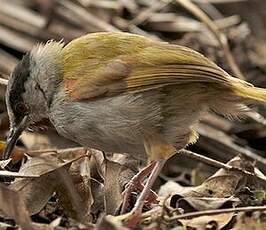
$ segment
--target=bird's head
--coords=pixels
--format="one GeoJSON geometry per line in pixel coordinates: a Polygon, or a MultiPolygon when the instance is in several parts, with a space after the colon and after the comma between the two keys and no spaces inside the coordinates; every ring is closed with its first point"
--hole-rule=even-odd
{"type": "Polygon", "coordinates": [[[43,119],[48,118],[49,105],[51,104],[52,97],[55,92],[56,86],[60,81],[60,69],[58,65],[58,61],[63,44],[56,42],[50,42],[44,45],[38,45],[30,52],[26,54],[23,58],[17,65],[11,74],[8,83],[6,93],[6,103],[10,124],[10,129],[7,141],[7,146],[2,157],[6,159],[9,157],[16,142],[23,130],[33,123],[39,122],[43,119]]]}

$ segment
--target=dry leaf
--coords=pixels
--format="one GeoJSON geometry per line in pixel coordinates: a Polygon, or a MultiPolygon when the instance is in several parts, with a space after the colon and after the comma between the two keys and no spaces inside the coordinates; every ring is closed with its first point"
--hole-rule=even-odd
{"type": "Polygon", "coordinates": [[[198,229],[196,230],[215,229],[221,229],[228,224],[233,217],[235,215],[232,213],[224,213],[226,214],[222,214],[207,216],[202,216],[194,218],[188,220],[184,219],[180,219],[179,221],[185,226],[183,227],[189,228],[187,227],[198,229]]]}
{"type": "MultiPolygon", "coordinates": [[[[198,194],[204,194],[204,196],[213,197],[228,197],[234,195],[236,190],[241,188],[245,186],[247,182],[247,177],[244,173],[239,170],[233,170],[219,169],[214,175],[210,177],[201,184],[201,185],[194,188],[193,191],[198,194]]],[[[230,160],[227,164],[234,167],[238,168],[242,170],[251,171],[251,173],[254,168],[249,160],[247,161],[239,157],[234,157],[234,158],[230,160]]]]}
{"type": "Polygon", "coordinates": [[[15,220],[18,225],[23,229],[31,230],[34,229],[29,216],[29,213],[26,207],[24,202],[24,198],[21,193],[19,193],[8,188],[2,185],[0,185],[0,211],[6,216],[11,218],[15,220]]]}
{"type": "Polygon", "coordinates": [[[66,174],[66,169],[76,159],[66,162],[59,160],[54,156],[50,155],[46,155],[42,157],[37,157],[31,158],[22,166],[19,172],[22,175],[31,175],[40,176],[37,178],[30,178],[32,179],[24,178],[20,178],[16,179],[9,187],[11,189],[20,193],[24,197],[26,206],[31,216],[32,215],[38,213],[43,208],[50,198],[54,192],[56,187],[60,185],[63,181],[62,176],[66,174]]]}
{"type": "Polygon", "coordinates": [[[105,179],[104,183],[105,195],[105,210],[106,214],[110,214],[114,215],[116,211],[119,207],[121,205],[122,199],[121,191],[122,189],[119,182],[119,176],[123,167],[123,166],[118,163],[112,161],[106,160],[106,164],[105,179]]]}
{"type": "Polygon", "coordinates": [[[125,162],[126,157],[123,157],[115,160],[117,160],[117,162],[106,159],[105,164],[105,178],[104,182],[105,196],[105,208],[106,214],[110,214],[114,215],[118,210],[122,202],[122,195],[121,195],[126,185],[135,174],[135,170],[131,170],[134,169],[136,161],[129,161],[125,162]]]}
{"type": "MultiPolygon", "coordinates": [[[[236,224],[234,225],[233,230],[265,230],[266,228],[266,223],[263,217],[263,213],[261,211],[261,218],[259,212],[253,212],[253,214],[251,215],[246,215],[246,213],[239,213],[236,220],[236,224]]],[[[265,216],[265,211],[264,214],[265,216]]]]}
{"type": "Polygon", "coordinates": [[[96,220],[100,215],[100,214],[104,212],[104,185],[100,182],[92,178],[91,179],[90,183],[91,185],[91,190],[93,198],[93,203],[91,207],[91,213],[96,220]]]}
{"type": "Polygon", "coordinates": [[[129,229],[123,226],[122,226],[121,222],[116,219],[115,217],[111,216],[106,216],[102,218],[102,219],[97,225],[96,229],[99,230],[129,230],[129,229]]]}
{"type": "Polygon", "coordinates": [[[90,172],[88,158],[81,159],[72,164],[69,170],[70,177],[65,179],[65,183],[63,183],[56,189],[59,199],[59,203],[63,208],[65,212],[69,217],[73,218],[82,222],[89,222],[91,218],[89,216],[92,203],[93,203],[93,198],[91,192],[90,176],[90,172]]]}
{"type": "Polygon", "coordinates": [[[229,208],[240,202],[241,201],[237,198],[229,197],[231,198],[219,198],[199,197],[183,197],[176,195],[175,195],[171,197],[170,206],[174,208],[181,208],[183,209],[185,213],[193,211],[200,211],[216,209],[223,208],[229,208]]]}
{"type": "MultiPolygon", "coordinates": [[[[246,185],[247,182],[245,174],[239,170],[231,170],[219,169],[214,175],[210,177],[206,180],[200,185],[195,187],[189,187],[179,188],[182,187],[174,182],[170,182],[162,187],[160,192],[164,194],[165,198],[170,195],[173,195],[165,202],[174,208],[182,208],[186,212],[198,210],[206,210],[215,209],[223,207],[231,207],[241,202],[238,198],[231,197],[236,194],[236,191],[246,185]]],[[[243,160],[238,157],[236,157],[228,162],[228,166],[229,165],[245,170],[250,170],[250,163],[243,160]]]]}
{"type": "Polygon", "coordinates": [[[186,191],[191,189],[191,187],[185,187],[171,180],[168,181],[160,187],[158,194],[159,196],[164,197],[168,197],[177,194],[181,194],[186,193],[186,191]]]}
{"type": "MultiPolygon", "coordinates": [[[[221,198],[230,197],[234,195],[236,191],[245,186],[247,182],[247,176],[242,172],[238,170],[231,170],[219,169],[214,175],[210,177],[206,180],[200,185],[195,187],[187,187],[180,191],[180,186],[175,185],[171,190],[171,194],[173,194],[175,189],[177,189],[176,195],[183,197],[212,197],[221,198]]],[[[228,162],[228,165],[234,166],[242,169],[246,170],[248,169],[239,167],[246,162],[239,158],[240,157],[236,157],[228,162]]]]}

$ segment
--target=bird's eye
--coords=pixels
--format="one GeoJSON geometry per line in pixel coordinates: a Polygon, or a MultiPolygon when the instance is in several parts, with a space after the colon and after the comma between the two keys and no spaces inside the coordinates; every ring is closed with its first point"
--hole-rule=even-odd
{"type": "Polygon", "coordinates": [[[21,102],[20,102],[16,104],[15,108],[17,112],[22,113],[27,113],[28,111],[28,106],[25,104],[21,102]]]}

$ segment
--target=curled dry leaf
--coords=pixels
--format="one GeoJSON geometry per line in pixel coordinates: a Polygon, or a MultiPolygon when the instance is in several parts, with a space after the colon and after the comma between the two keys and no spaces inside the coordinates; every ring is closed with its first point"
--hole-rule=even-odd
{"type": "Polygon", "coordinates": [[[235,157],[226,164],[233,166],[240,169],[240,170],[230,170],[222,169],[218,170],[215,174],[204,181],[201,185],[194,187],[182,194],[185,197],[189,196],[192,197],[221,197],[221,198],[233,196],[237,190],[247,185],[247,176],[241,170],[245,170],[248,171],[252,171],[251,164],[248,160],[248,162],[238,157],[235,157]]]}
{"type": "Polygon", "coordinates": [[[104,157],[102,152],[97,150],[94,150],[90,149],[90,151],[91,155],[89,164],[90,166],[91,177],[101,182],[105,181],[104,180],[104,174],[102,166],[104,161],[104,157]]]}
{"type": "Polygon", "coordinates": [[[191,187],[186,187],[179,184],[173,181],[170,180],[165,183],[165,184],[160,187],[160,189],[158,193],[159,196],[163,198],[164,197],[168,197],[177,194],[181,194],[186,192],[186,191],[191,189],[191,187]]]}
{"type": "Polygon", "coordinates": [[[70,177],[64,179],[64,183],[61,183],[59,187],[58,186],[56,190],[59,198],[59,203],[63,208],[65,212],[69,217],[73,218],[82,222],[88,222],[92,219],[89,217],[91,206],[93,203],[93,199],[91,191],[90,168],[89,169],[88,157],[79,160],[73,163],[69,169],[69,173],[70,177]]]}
{"type": "Polygon", "coordinates": [[[91,186],[91,190],[93,199],[93,203],[91,207],[91,213],[95,220],[96,219],[100,216],[100,214],[104,212],[104,184],[100,182],[95,179],[91,178],[91,182],[90,180],[91,186]]]}
{"type": "Polygon", "coordinates": [[[198,210],[202,210],[215,209],[223,207],[231,207],[241,202],[236,198],[231,198],[237,193],[235,192],[247,185],[247,176],[241,171],[242,170],[252,171],[252,164],[243,160],[238,157],[236,157],[227,163],[230,165],[240,169],[240,170],[227,170],[223,169],[218,170],[214,175],[210,177],[206,180],[200,185],[195,187],[184,187],[179,185],[172,181],[167,183],[161,187],[159,194],[165,198],[172,196],[165,202],[174,208],[183,208],[185,212],[193,211],[198,210]]]}
{"type": "Polygon", "coordinates": [[[0,185],[0,211],[7,217],[14,219],[19,226],[23,229],[31,230],[34,229],[29,216],[29,213],[26,207],[24,202],[24,198],[21,193],[12,190],[2,185],[0,185]]]}
{"type": "Polygon", "coordinates": [[[177,195],[173,195],[171,199],[170,204],[171,207],[176,208],[181,208],[183,209],[185,213],[193,211],[201,211],[215,209],[232,207],[241,202],[238,198],[228,197],[230,198],[220,198],[200,197],[182,197],[177,195]]]}
{"type": "Polygon", "coordinates": [[[122,194],[121,196],[122,189],[121,185],[119,182],[119,176],[123,167],[122,165],[116,162],[110,161],[106,159],[105,164],[105,178],[104,182],[105,196],[105,208],[106,214],[110,214],[114,215],[116,211],[120,206],[122,201],[122,194]]]}
{"type": "Polygon", "coordinates": [[[230,222],[234,215],[233,213],[224,213],[226,214],[221,214],[209,216],[202,216],[190,219],[181,219],[179,220],[183,225],[186,229],[189,228],[198,229],[196,230],[213,229],[221,229],[227,225],[230,222]]]}
{"type": "Polygon", "coordinates": [[[105,177],[104,181],[105,197],[105,208],[106,214],[110,214],[114,215],[118,210],[122,202],[122,193],[124,189],[125,186],[135,174],[137,172],[135,171],[136,165],[136,161],[126,161],[124,160],[128,157],[126,155],[125,157],[119,159],[117,162],[106,159],[105,162],[105,177]]]}
{"type": "Polygon", "coordinates": [[[43,208],[50,198],[54,192],[57,186],[64,182],[62,176],[67,175],[66,169],[70,166],[70,164],[74,161],[78,159],[74,159],[65,162],[52,155],[43,155],[45,156],[31,158],[22,166],[19,172],[22,176],[32,175],[39,176],[36,178],[18,178],[8,187],[14,191],[19,192],[25,201],[25,203],[30,215],[36,214],[43,208]]]}
{"type": "Polygon", "coordinates": [[[200,196],[213,197],[229,197],[235,194],[235,191],[238,190],[247,185],[247,175],[244,174],[241,170],[243,170],[251,172],[254,170],[254,166],[252,165],[250,161],[247,161],[239,157],[235,157],[226,164],[232,166],[239,170],[234,170],[221,169],[217,171],[214,175],[210,177],[206,180],[199,186],[195,187],[192,192],[199,194],[203,194],[200,196]]]}

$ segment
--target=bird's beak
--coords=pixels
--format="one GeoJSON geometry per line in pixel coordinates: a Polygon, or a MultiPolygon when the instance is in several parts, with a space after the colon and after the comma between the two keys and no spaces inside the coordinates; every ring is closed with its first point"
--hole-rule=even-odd
{"type": "Polygon", "coordinates": [[[28,116],[25,116],[21,121],[20,123],[15,126],[11,127],[7,140],[6,148],[5,149],[2,156],[2,160],[3,158],[4,160],[9,158],[15,145],[17,140],[22,132],[26,127],[27,121],[28,116]]]}

